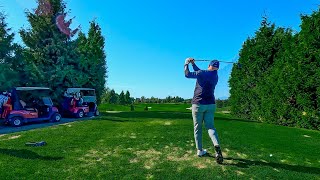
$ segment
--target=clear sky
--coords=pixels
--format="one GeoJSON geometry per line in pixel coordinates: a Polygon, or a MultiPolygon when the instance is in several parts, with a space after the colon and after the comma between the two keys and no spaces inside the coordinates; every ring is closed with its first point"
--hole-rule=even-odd
{"type": "MultiPolygon", "coordinates": [[[[148,0],[66,0],[70,18],[76,16],[72,26],[76,27],[80,24],[84,32],[88,31],[89,21],[95,19],[100,25],[106,40],[106,46],[108,73],[107,87],[119,92],[128,89],[133,97],[150,96],[163,98],[167,96],[179,96],[185,98],[192,98],[195,81],[184,77],[183,68],[184,60],[188,57],[206,59],[235,60],[244,41],[258,29],[263,15],[267,15],[270,21],[278,26],[287,27],[300,31],[300,14],[310,14],[319,8],[320,0],[244,0],[240,1],[234,0],[160,0],[156,1],[148,0]]],[[[6,13],[9,26],[16,32],[21,28],[29,26],[24,13],[25,9],[36,8],[35,0],[0,0],[0,9],[6,13]]],[[[215,92],[216,98],[229,97],[229,90],[227,82],[230,72],[230,65],[222,64],[218,74],[220,78],[215,92]]],[[[202,62],[197,65],[201,68],[207,68],[207,63],[202,62]]],[[[20,38],[17,34],[16,41],[21,42],[20,38]]]]}

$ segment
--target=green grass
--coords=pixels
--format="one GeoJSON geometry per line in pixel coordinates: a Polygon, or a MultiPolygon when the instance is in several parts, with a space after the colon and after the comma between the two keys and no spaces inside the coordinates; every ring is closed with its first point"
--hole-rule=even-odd
{"type": "MultiPolygon", "coordinates": [[[[189,104],[173,104],[175,103],[169,104],[149,104],[145,103],[147,104],[134,104],[134,111],[144,111],[145,107],[149,107],[148,110],[149,111],[174,111],[185,112],[189,112],[189,110],[185,109],[191,107],[191,105],[189,104]]],[[[103,104],[99,106],[99,110],[102,111],[130,111],[131,109],[130,105],[121,105],[107,104],[103,104]]]]}
{"type": "MultiPolygon", "coordinates": [[[[133,112],[103,113],[108,108],[100,107],[102,114],[99,118],[80,122],[75,122],[46,128],[11,134],[1,135],[0,140],[0,179],[251,179],[320,179],[320,132],[301,129],[284,127],[231,118],[228,114],[216,113],[215,124],[219,134],[225,160],[224,165],[219,165],[210,157],[198,158],[195,154],[195,148],[193,134],[193,126],[190,111],[186,110],[184,105],[152,105],[152,110],[146,112],[142,110],[133,112]],[[48,145],[41,147],[27,147],[23,144],[30,141],[40,141],[45,140],[48,145]]],[[[213,152],[209,138],[204,131],[204,147],[213,152]]]]}

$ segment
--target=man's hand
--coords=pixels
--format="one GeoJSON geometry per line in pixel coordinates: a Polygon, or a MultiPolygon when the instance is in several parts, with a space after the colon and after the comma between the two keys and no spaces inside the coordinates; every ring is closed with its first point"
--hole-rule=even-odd
{"type": "Polygon", "coordinates": [[[194,58],[190,58],[190,57],[185,60],[185,65],[188,65],[190,63],[194,64],[194,58]]]}

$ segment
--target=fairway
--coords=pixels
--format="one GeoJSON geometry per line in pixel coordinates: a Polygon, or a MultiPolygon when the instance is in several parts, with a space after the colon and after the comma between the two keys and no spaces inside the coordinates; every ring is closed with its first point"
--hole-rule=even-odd
{"type": "MultiPolygon", "coordinates": [[[[0,135],[0,179],[251,179],[320,179],[320,132],[302,129],[284,127],[233,118],[228,114],[216,113],[215,125],[218,131],[225,160],[223,165],[218,165],[212,157],[197,158],[195,149],[191,111],[187,111],[188,104],[178,105],[173,104],[167,105],[151,105],[146,106],[151,107],[147,112],[142,109],[147,105],[139,105],[134,112],[130,112],[130,107],[123,107],[114,113],[105,113],[111,109],[106,105],[101,106],[101,116],[94,119],[69,123],[45,128],[10,134],[0,135]],[[39,147],[28,147],[24,145],[27,141],[47,141],[47,146],[39,147]]],[[[208,149],[211,155],[214,151],[206,131],[204,131],[204,147],[208,149]]]]}

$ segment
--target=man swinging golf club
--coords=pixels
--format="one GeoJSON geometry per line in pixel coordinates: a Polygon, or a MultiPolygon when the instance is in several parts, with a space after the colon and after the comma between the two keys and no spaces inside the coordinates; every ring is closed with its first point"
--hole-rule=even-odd
{"type": "Polygon", "coordinates": [[[206,156],[207,152],[202,146],[202,127],[203,121],[214,146],[216,152],[215,156],[216,162],[220,164],[223,162],[223,158],[216,130],[214,127],[214,114],[216,109],[214,91],[216,85],[218,81],[218,76],[217,71],[219,68],[219,60],[214,60],[210,62],[207,70],[201,70],[197,67],[193,58],[187,58],[185,62],[184,69],[186,78],[192,78],[197,79],[192,102],[192,112],[194,127],[194,136],[196,144],[197,152],[198,157],[206,156]],[[189,72],[189,65],[191,62],[194,72],[189,72]]]}

